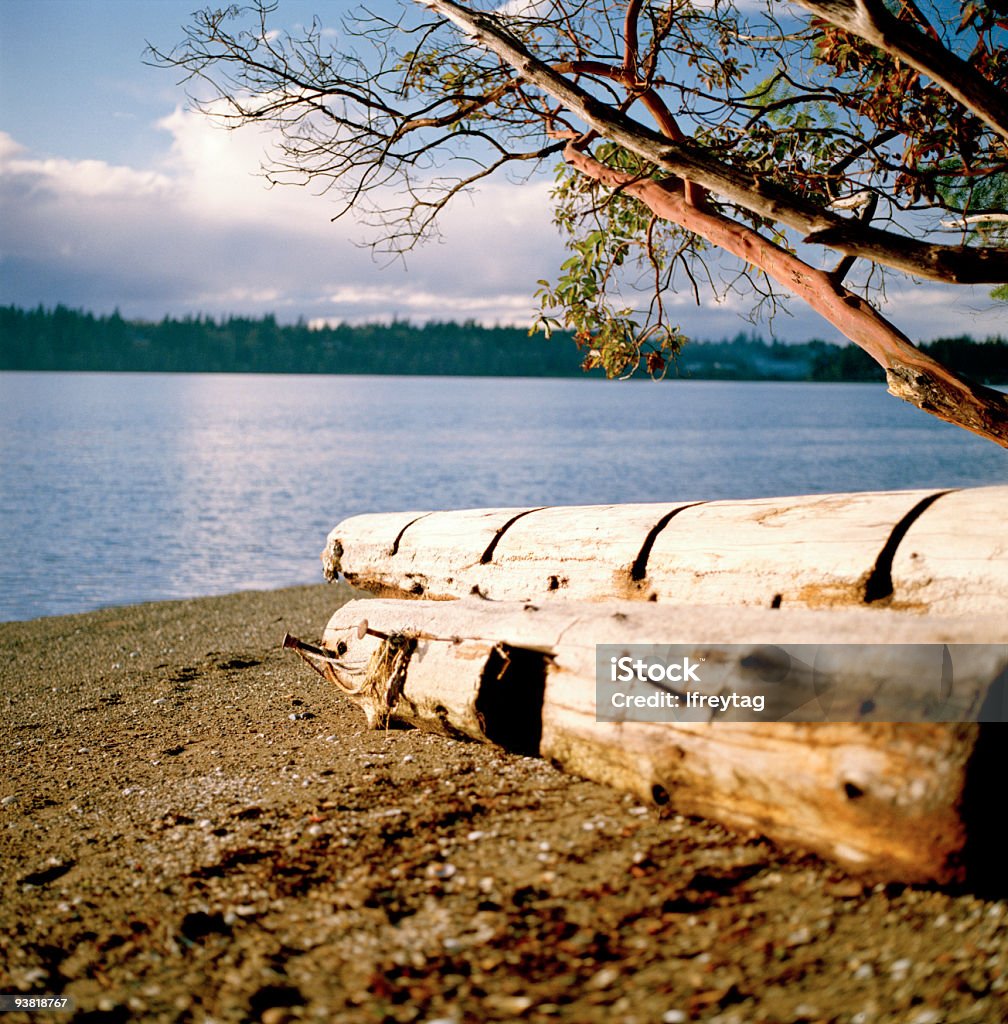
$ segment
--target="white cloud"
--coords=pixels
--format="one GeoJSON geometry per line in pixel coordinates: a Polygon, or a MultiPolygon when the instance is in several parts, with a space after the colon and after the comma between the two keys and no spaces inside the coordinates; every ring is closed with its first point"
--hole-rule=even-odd
{"type": "Polygon", "coordinates": [[[896,287],[889,287],[882,308],[885,315],[913,340],[931,340],[938,337],[968,334],[978,338],[997,335],[1008,336],[1008,305],[990,298],[990,286],[944,287],[931,283],[906,282],[896,287]]]}
{"type": "Polygon", "coordinates": [[[7,132],[0,131],[0,166],[4,165],[11,159],[15,157],[19,154],[25,152],[25,147],[16,142],[7,132]]]}
{"type": "Polygon", "coordinates": [[[544,5],[544,0],[506,0],[495,9],[495,13],[506,16],[515,16],[534,17],[544,5]]]}
{"type": "MultiPolygon", "coordinates": [[[[171,139],[170,148],[152,167],[142,168],[30,153],[9,135],[0,132],[0,220],[4,225],[0,255],[0,302],[29,306],[61,302],[102,312],[119,306],[124,315],[158,318],[167,313],[276,313],[284,319],[386,320],[395,315],[416,319],[465,319],[526,325],[532,320],[537,278],[553,278],[564,255],[550,216],[547,182],[514,185],[501,178],[450,205],[442,219],[443,242],[424,246],[402,261],[382,265],[361,245],[369,233],[351,218],[330,223],[335,205],[305,188],[267,187],[257,170],[271,140],[260,131],[223,131],[195,113],[176,110],[158,123],[171,139]]],[[[900,282],[894,277],[882,306],[884,314],[916,341],[965,331],[979,337],[1005,332],[1004,306],[990,300],[984,288],[957,289],[900,282]]],[[[697,308],[686,290],[671,303],[684,331],[692,337],[722,337],[750,328],[743,318],[749,305],[739,297],[697,308]]],[[[779,316],[772,328],[783,339],[839,338],[835,330],[795,300],[789,316],[779,316]]]]}
{"type": "Polygon", "coordinates": [[[355,319],[353,311],[363,308],[387,309],[386,319],[407,317],[418,320],[460,320],[475,319],[485,322],[530,323],[533,303],[528,292],[459,294],[421,290],[404,291],[396,286],[341,286],[325,294],[325,298],[334,308],[335,316],[316,319],[318,324],[355,319]],[[340,315],[339,310],[347,311],[345,315],[340,315]]]}
{"type": "Polygon", "coordinates": [[[382,267],[361,244],[369,238],[366,229],[350,217],[331,224],[335,205],[305,188],[269,186],[257,172],[271,140],[257,130],[224,131],[195,113],[177,109],[157,124],[172,137],[169,150],[151,169],[116,166],[98,161],[33,156],[8,135],[0,135],[0,191],[5,229],[0,301],[24,304],[63,302],[103,311],[119,305],[125,315],[161,317],[165,312],[277,312],[290,318],[332,316],[354,319],[385,318],[397,309],[419,319],[453,317],[529,323],[535,279],[553,273],[559,258],[559,243],[549,217],[546,190],[542,184],[491,183],[448,210],[442,224],[444,243],[421,247],[405,261],[382,267]]]}
{"type": "Polygon", "coordinates": [[[292,197],[277,189],[269,189],[260,169],[269,149],[269,136],[253,127],[231,131],[221,128],[196,112],[177,108],[174,112],[158,121],[157,127],[170,134],[173,140],[164,166],[179,186],[179,201],[196,216],[210,223],[223,221],[261,223],[265,220],[277,220],[290,213],[292,197]]]}
{"type": "Polygon", "coordinates": [[[98,198],[163,196],[171,188],[171,181],[166,175],[150,171],[143,171],[94,159],[72,160],[57,158],[34,158],[24,155],[26,150],[6,133],[0,132],[0,175],[8,179],[16,179],[29,184],[32,191],[48,191],[66,197],[77,197],[85,200],[98,198]]]}

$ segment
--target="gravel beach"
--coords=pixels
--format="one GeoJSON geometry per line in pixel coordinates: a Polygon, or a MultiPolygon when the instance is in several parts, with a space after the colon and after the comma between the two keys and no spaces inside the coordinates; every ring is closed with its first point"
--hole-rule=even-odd
{"type": "Polygon", "coordinates": [[[318,586],[101,610],[94,613],[0,625],[3,769],[0,773],[0,994],[65,994],[77,1004],[74,1012],[4,1014],[4,1022],[45,1020],[429,1022],[525,1021],[642,1024],[786,1022],[984,1024],[1008,1020],[1008,902],[969,893],[864,884],[827,863],[704,823],[664,814],[610,789],[560,773],[544,761],[408,730],[366,731],[364,717],[280,644],[285,631],[314,640],[348,590],[318,586]]]}

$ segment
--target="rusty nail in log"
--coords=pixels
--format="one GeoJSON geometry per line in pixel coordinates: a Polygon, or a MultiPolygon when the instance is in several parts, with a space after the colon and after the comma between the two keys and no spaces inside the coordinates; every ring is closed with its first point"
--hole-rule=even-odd
{"type": "Polygon", "coordinates": [[[344,686],[336,672],[336,667],[340,665],[339,657],[346,653],[346,646],[342,641],[338,644],[335,653],[331,650],[304,642],[286,632],[282,642],[283,648],[292,650],[315,671],[328,681],[334,683],[345,690],[344,686]]]}
{"type": "Polygon", "coordinates": [[[306,655],[310,658],[320,659],[329,662],[337,662],[340,654],[345,652],[338,649],[334,651],[305,642],[286,632],[282,642],[282,648],[291,649],[304,656],[306,655]]]}
{"type": "Polygon", "coordinates": [[[368,620],[364,619],[358,626],[357,635],[358,639],[362,639],[366,635],[370,635],[383,640],[389,640],[389,634],[369,627],[368,620]]]}

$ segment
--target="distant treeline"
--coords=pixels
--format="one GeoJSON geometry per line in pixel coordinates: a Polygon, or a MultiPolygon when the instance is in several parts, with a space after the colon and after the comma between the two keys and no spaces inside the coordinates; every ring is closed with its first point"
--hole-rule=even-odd
{"type": "MultiPolygon", "coordinates": [[[[483,327],[472,322],[433,322],[420,326],[405,322],[312,328],[302,321],[292,325],[279,325],[274,317],[213,319],[205,316],[165,318],[158,323],[126,320],[117,313],[101,316],[65,308],[26,310],[0,306],[0,370],[25,370],[473,375],[480,376],[580,376],[581,355],[569,334],[556,333],[549,339],[516,327],[483,327]]],[[[752,334],[740,334],[728,341],[688,343],[669,373],[673,376],[705,379],[823,381],[871,381],[884,379],[880,368],[859,348],[812,341],[802,344],[768,343],[752,334]]],[[[981,383],[1008,383],[1008,342],[1001,338],[978,342],[966,336],[939,340],[921,346],[942,362],[981,383]]]]}
{"type": "Polygon", "coordinates": [[[484,328],[474,323],[429,323],[420,327],[404,322],[311,328],[304,322],[281,326],[273,315],[256,318],[166,317],[158,323],[125,320],[117,313],[102,317],[57,306],[54,310],[0,308],[0,369],[117,371],[369,374],[506,375],[566,376],[578,373],[579,357],[572,340],[547,342],[518,327],[484,328]]]}

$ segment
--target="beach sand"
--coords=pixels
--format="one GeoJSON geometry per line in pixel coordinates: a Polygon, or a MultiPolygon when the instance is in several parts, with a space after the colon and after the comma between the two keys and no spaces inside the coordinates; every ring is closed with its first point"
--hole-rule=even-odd
{"type": "MultiPolygon", "coordinates": [[[[319,586],[130,607],[0,626],[3,769],[0,775],[0,993],[62,993],[75,999],[80,1021],[378,1021],[767,1022],[994,1022],[1008,1019],[1008,906],[1004,900],[899,886],[867,886],[830,864],[701,822],[665,815],[611,789],[562,774],[542,761],[414,731],[367,732],[363,716],[280,644],[285,631],[314,640],[347,590],[319,586]]],[[[14,1012],[4,1022],[68,1018],[14,1012]]]]}

